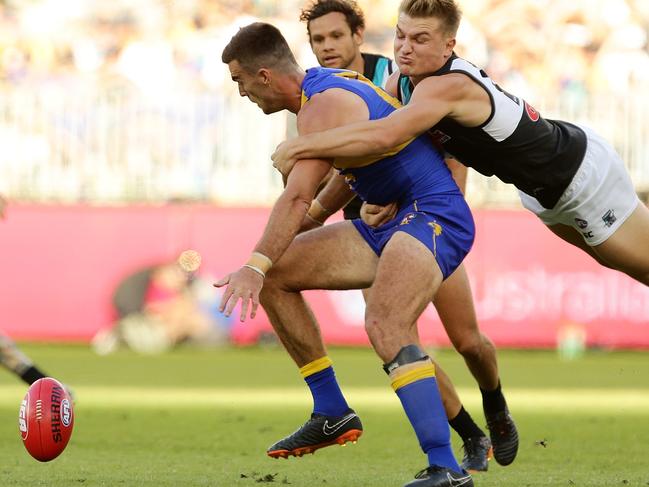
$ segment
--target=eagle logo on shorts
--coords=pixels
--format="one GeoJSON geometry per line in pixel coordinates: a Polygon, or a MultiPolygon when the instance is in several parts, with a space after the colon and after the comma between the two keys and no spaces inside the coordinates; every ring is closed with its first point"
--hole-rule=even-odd
{"type": "Polygon", "coordinates": [[[404,217],[400,223],[400,225],[406,225],[410,223],[416,216],[416,214],[414,213],[409,213],[404,217]]]}
{"type": "Polygon", "coordinates": [[[430,222],[427,224],[433,228],[434,235],[437,236],[441,235],[442,231],[442,226],[440,225],[436,222],[430,222]]]}
{"type": "Polygon", "coordinates": [[[604,223],[607,227],[611,227],[612,226],[614,222],[616,222],[617,218],[614,212],[614,210],[610,209],[602,216],[602,219],[604,223]]]}

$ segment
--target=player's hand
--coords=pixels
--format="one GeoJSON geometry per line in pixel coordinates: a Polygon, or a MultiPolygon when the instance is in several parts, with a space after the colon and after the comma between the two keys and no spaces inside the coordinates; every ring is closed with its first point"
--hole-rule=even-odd
{"type": "Polygon", "coordinates": [[[228,275],[213,285],[219,287],[227,286],[222,297],[219,309],[228,318],[241,298],[242,303],[240,319],[241,322],[245,321],[247,317],[248,309],[250,309],[250,318],[253,319],[256,315],[257,309],[259,305],[259,295],[263,285],[263,276],[247,267],[243,267],[237,271],[228,275]]]}
{"type": "Polygon", "coordinates": [[[363,222],[372,227],[377,227],[382,225],[393,219],[396,215],[398,211],[397,203],[391,203],[385,206],[375,205],[364,203],[361,208],[360,214],[363,222]]]}
{"type": "Polygon", "coordinates": [[[292,170],[297,161],[294,154],[294,140],[287,140],[279,144],[271,156],[273,162],[273,166],[280,172],[285,180],[292,170]]]}
{"type": "Polygon", "coordinates": [[[6,208],[8,204],[8,202],[6,198],[1,194],[0,195],[0,220],[4,219],[6,215],[6,208]]]}

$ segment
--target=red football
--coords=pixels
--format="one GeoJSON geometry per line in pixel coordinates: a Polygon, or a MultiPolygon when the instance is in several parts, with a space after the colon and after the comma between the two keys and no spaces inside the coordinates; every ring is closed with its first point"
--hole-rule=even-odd
{"type": "Polygon", "coordinates": [[[74,423],[73,404],[71,397],[62,384],[53,378],[46,377],[38,380],[31,385],[21,404],[19,414],[19,427],[24,445],[31,456],[40,461],[45,462],[52,460],[61,454],[67,445],[71,435],[74,423]]]}

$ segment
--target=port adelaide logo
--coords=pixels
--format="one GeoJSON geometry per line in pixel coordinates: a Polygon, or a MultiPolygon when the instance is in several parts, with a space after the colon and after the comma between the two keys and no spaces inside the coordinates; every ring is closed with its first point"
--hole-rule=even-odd
{"type": "Polygon", "coordinates": [[[607,227],[610,227],[616,222],[617,218],[615,214],[614,210],[610,209],[602,216],[602,219],[604,223],[607,227]]]}

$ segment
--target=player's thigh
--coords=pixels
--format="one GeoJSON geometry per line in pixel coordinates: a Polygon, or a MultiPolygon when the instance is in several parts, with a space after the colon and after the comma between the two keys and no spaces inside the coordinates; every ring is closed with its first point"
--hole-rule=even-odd
{"type": "Polygon", "coordinates": [[[268,277],[280,281],[284,287],[293,290],[322,289],[357,289],[370,286],[374,278],[378,261],[378,257],[365,241],[350,221],[345,221],[327,225],[298,235],[281,258],[269,272],[268,277]]]}
{"type": "Polygon", "coordinates": [[[376,272],[376,277],[368,296],[367,307],[367,317],[379,317],[380,321],[394,323],[407,327],[411,326],[417,319],[432,299],[442,280],[442,273],[430,249],[414,237],[404,232],[398,231],[392,236],[383,250],[376,272]]]}
{"type": "Polygon", "coordinates": [[[547,225],[547,228],[563,240],[584,251],[601,264],[607,267],[611,267],[611,265],[609,264],[594,251],[593,248],[586,243],[580,233],[574,228],[570,226],[561,224],[547,225]]]}
{"type": "Polygon", "coordinates": [[[595,253],[615,268],[635,276],[649,276],[649,209],[643,204],[639,202],[634,211],[610,237],[602,243],[593,247],[595,253]]]}

